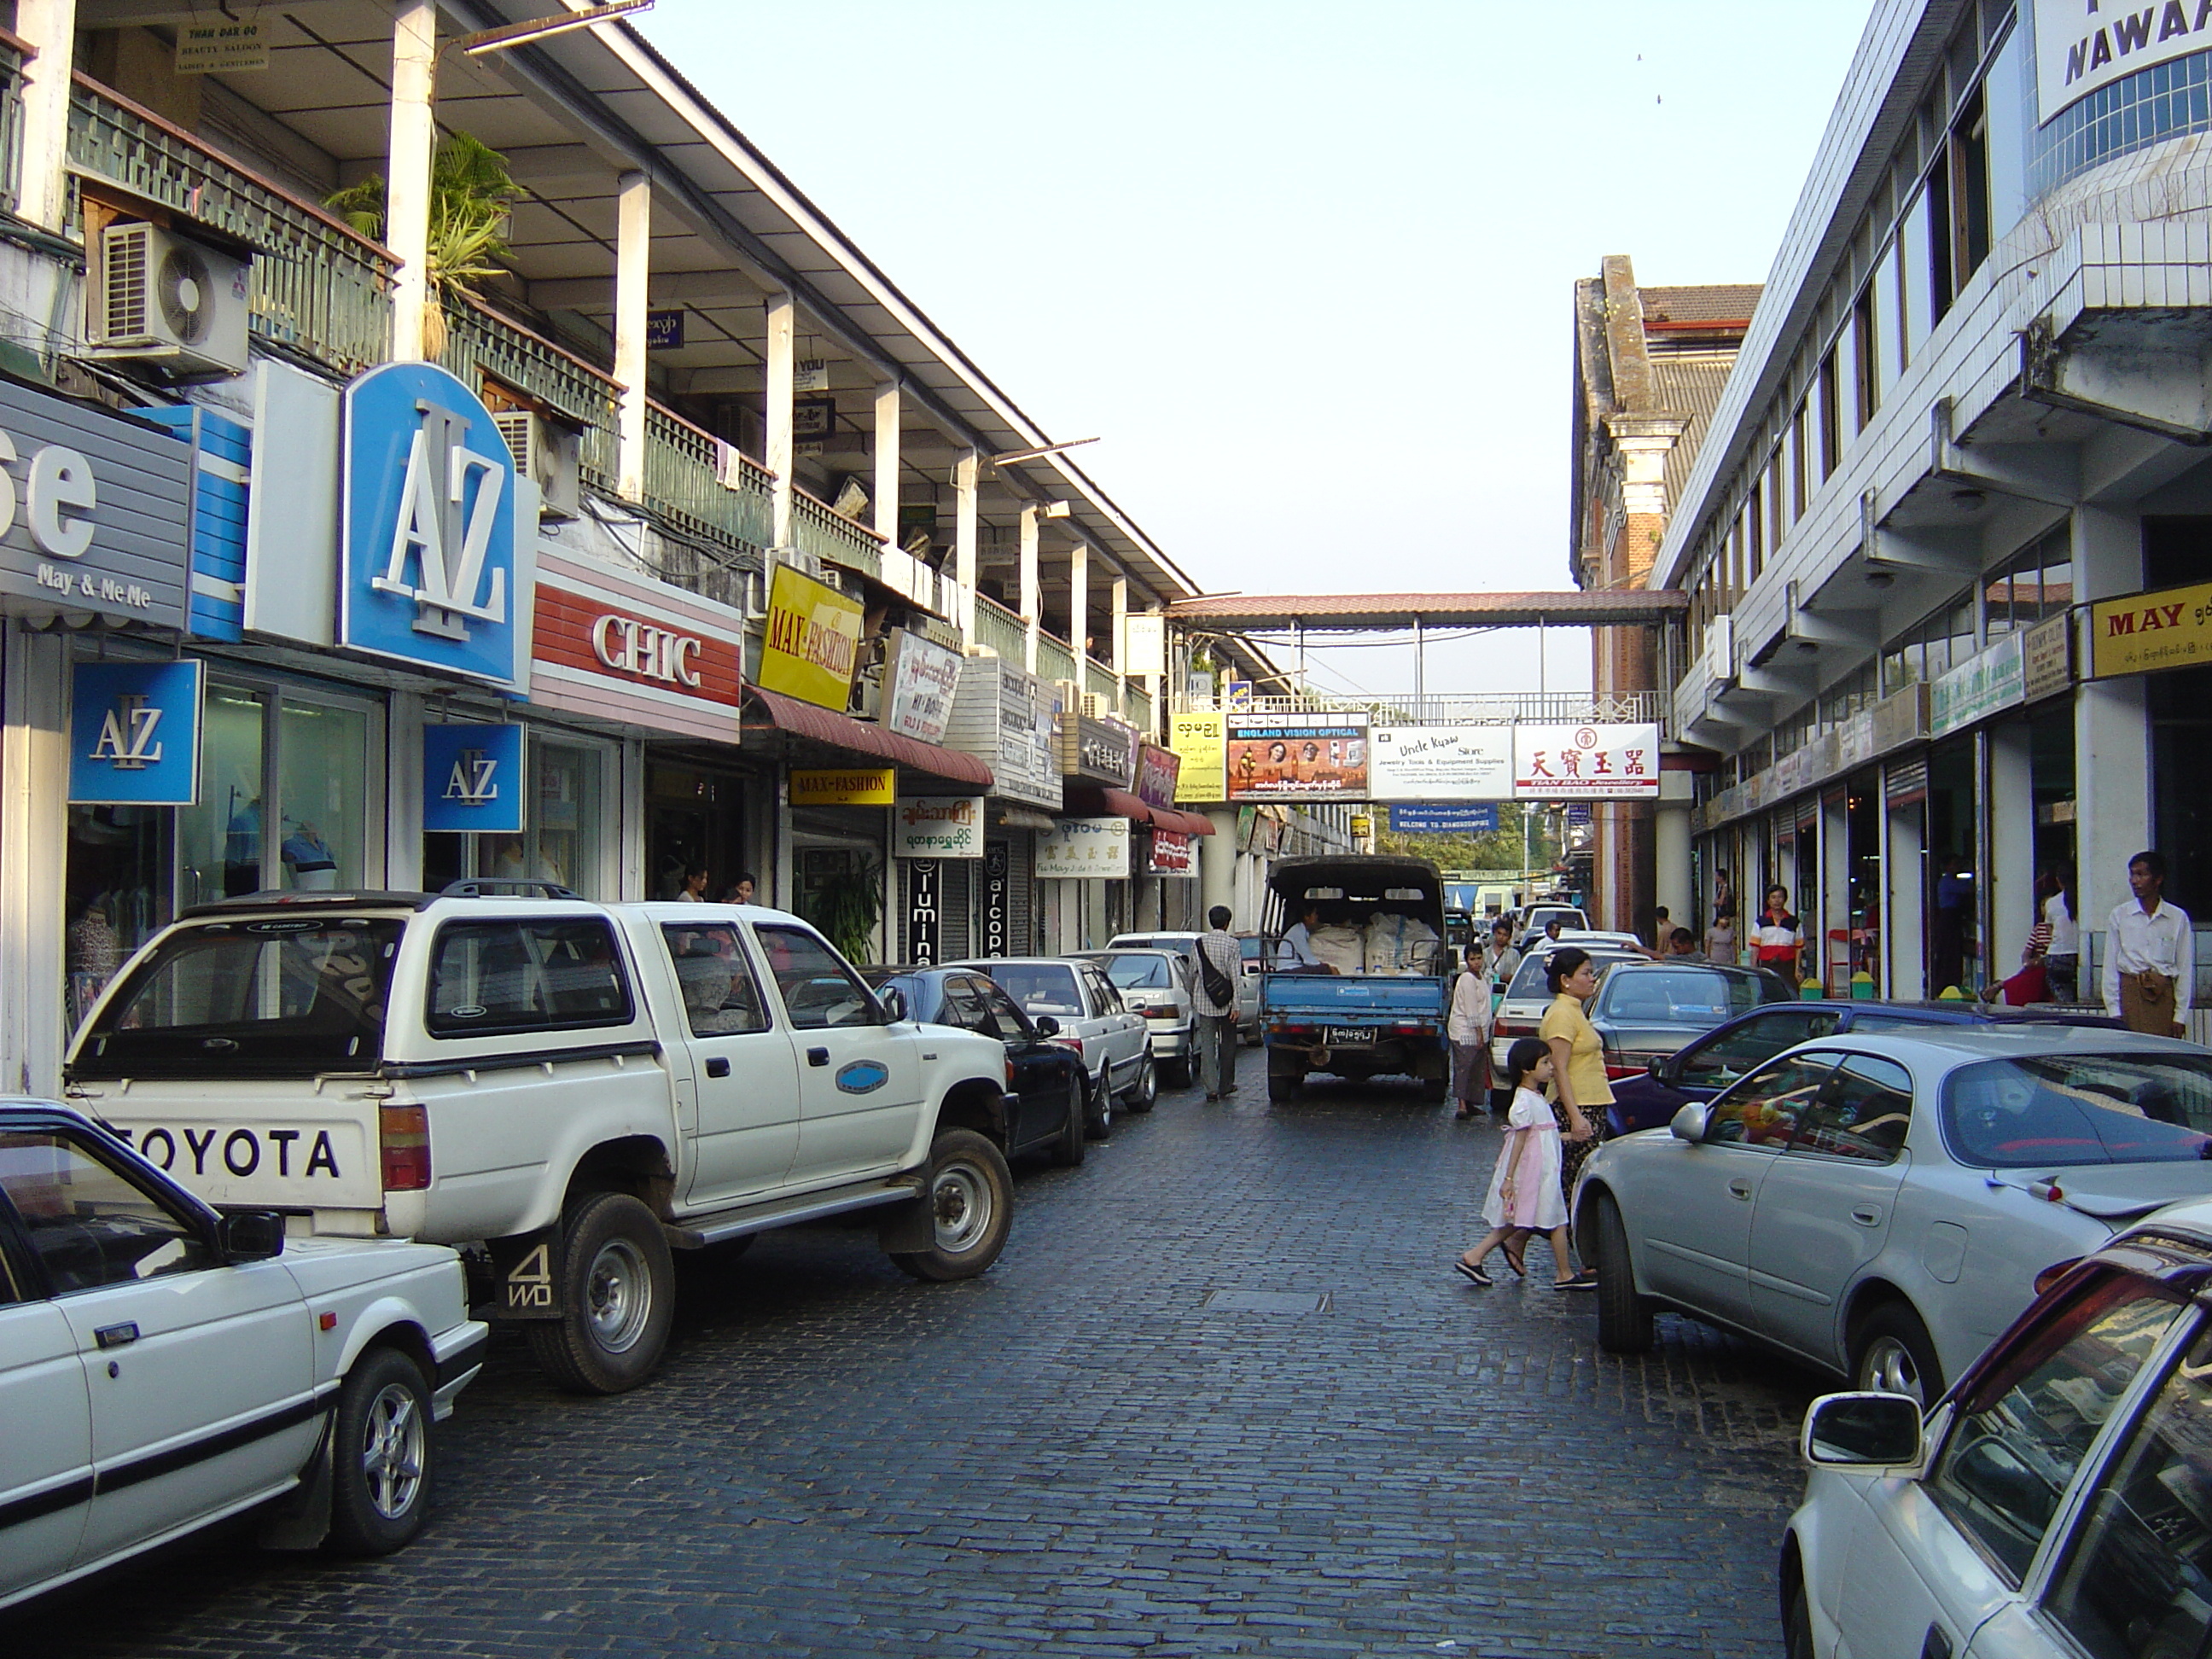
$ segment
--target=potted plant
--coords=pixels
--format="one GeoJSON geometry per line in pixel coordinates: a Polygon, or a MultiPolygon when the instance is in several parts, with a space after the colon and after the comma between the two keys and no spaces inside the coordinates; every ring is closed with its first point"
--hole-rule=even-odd
{"type": "MultiPolygon", "coordinates": [[[[527,193],[510,175],[505,158],[471,135],[456,132],[439,143],[433,160],[426,279],[432,301],[425,313],[423,349],[427,358],[441,357],[447,341],[443,300],[500,274],[511,250],[504,237],[514,204],[527,193]]],[[[364,235],[382,240],[386,218],[386,182],[381,174],[372,174],[326,198],[325,204],[364,235]]]]}

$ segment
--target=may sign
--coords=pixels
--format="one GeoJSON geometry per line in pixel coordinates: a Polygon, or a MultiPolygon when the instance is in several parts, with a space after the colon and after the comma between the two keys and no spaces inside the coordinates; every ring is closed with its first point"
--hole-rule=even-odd
{"type": "Polygon", "coordinates": [[[534,563],[533,545],[515,533],[515,471],[511,454],[484,405],[458,378],[433,364],[393,363],[369,370],[344,392],[340,642],[357,649],[521,691],[527,684],[526,628],[534,563]]]}

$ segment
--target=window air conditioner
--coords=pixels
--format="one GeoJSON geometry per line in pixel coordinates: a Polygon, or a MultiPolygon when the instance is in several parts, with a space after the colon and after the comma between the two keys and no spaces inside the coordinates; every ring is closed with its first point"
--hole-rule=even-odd
{"type": "Polygon", "coordinates": [[[99,280],[89,292],[89,356],[105,360],[151,360],[178,374],[240,373],[248,366],[249,263],[146,222],[111,223],[101,234],[99,280]]]}
{"type": "Polygon", "coordinates": [[[574,519],[580,513],[580,435],[532,410],[507,410],[494,415],[495,423],[512,455],[518,472],[533,480],[540,489],[541,516],[574,519]]]}

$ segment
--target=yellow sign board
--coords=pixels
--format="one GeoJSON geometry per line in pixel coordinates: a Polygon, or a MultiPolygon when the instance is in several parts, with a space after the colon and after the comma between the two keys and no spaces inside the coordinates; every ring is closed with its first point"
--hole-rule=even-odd
{"type": "Polygon", "coordinates": [[[895,767],[832,769],[793,769],[789,775],[789,801],[793,805],[891,805],[896,801],[895,767]]]}
{"type": "Polygon", "coordinates": [[[2212,663],[2212,583],[2132,595],[2096,603],[2091,608],[2091,678],[2106,678],[2212,663]]]}
{"type": "Polygon", "coordinates": [[[774,573],[758,682],[762,688],[840,713],[846,709],[858,657],[864,611],[861,604],[787,565],[778,565],[774,573]]]}
{"type": "Polygon", "coordinates": [[[1170,714],[1170,748],[1182,760],[1174,798],[1178,802],[1217,803],[1224,799],[1225,717],[1218,712],[1170,714]]]}

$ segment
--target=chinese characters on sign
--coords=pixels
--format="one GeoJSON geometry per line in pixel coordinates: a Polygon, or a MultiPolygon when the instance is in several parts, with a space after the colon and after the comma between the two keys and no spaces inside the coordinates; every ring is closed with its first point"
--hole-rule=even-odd
{"type": "Polygon", "coordinates": [[[1522,799],[1656,799],[1660,786],[1659,738],[1656,724],[1515,726],[1514,793],[1522,799]]]}
{"type": "Polygon", "coordinates": [[[1039,834],[1036,843],[1036,875],[1042,878],[1123,879],[1130,874],[1130,822],[1121,817],[1061,818],[1051,834],[1039,834]]]}
{"type": "Polygon", "coordinates": [[[1232,714],[1226,721],[1225,757],[1227,799],[1233,801],[1293,799],[1362,799],[1368,793],[1368,716],[1364,714],[1232,714]]]}

